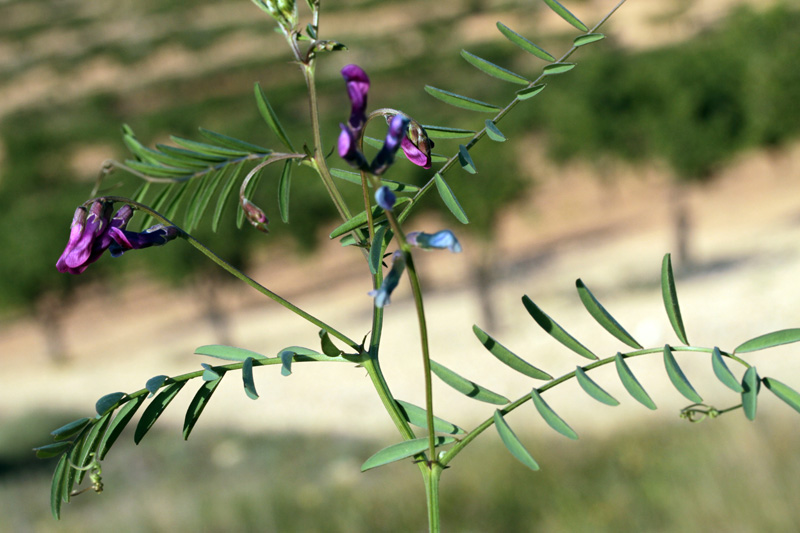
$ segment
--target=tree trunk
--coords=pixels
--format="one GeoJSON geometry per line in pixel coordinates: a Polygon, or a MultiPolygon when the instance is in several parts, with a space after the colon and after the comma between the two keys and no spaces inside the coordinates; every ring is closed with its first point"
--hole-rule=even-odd
{"type": "Polygon", "coordinates": [[[497,325],[495,309],[492,298],[492,287],[494,278],[493,271],[495,266],[494,255],[492,252],[492,246],[487,244],[482,247],[483,249],[481,255],[474,264],[473,277],[481,315],[480,327],[485,330],[494,331],[497,325]]]}
{"type": "Polygon", "coordinates": [[[691,253],[690,236],[691,229],[690,216],[687,195],[687,185],[680,182],[673,182],[670,192],[670,203],[672,214],[674,234],[674,261],[677,267],[684,270],[691,268],[694,263],[694,259],[691,253]]]}

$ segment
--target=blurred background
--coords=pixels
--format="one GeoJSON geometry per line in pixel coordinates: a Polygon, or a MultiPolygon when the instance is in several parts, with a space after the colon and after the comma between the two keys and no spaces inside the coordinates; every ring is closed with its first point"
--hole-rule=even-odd
{"type": "MultiPolygon", "coordinates": [[[[260,400],[247,400],[236,378],[222,383],[188,443],[179,434],[189,393],[180,396],[138,448],[126,432],[104,465],[105,493],[77,496],[57,523],[49,516],[49,480],[55,462],[35,459],[30,448],[49,442],[48,431],[89,413],[103,393],[139,390],[152,375],[184,373],[207,361],[192,353],[200,344],[232,344],[272,356],[289,344],[316,348],[317,330],[235,283],[184,242],[98,261],[78,278],[55,271],[75,206],[86,200],[104,160],[128,158],[120,130],[127,123],[145,145],[169,142],[169,134],[197,140],[199,126],[272,148],[279,145],[254,106],[253,83],[260,82],[296,146],[310,140],[303,82],[272,22],[247,0],[0,0],[0,358],[0,531],[414,531],[426,529],[423,490],[416,470],[404,462],[360,475],[362,461],[397,438],[361,370],[299,364],[286,379],[269,367],[256,371],[260,400]]],[[[800,324],[798,269],[800,265],[800,31],[800,5],[762,0],[630,0],[603,29],[608,39],[577,51],[573,72],[548,79],[548,88],[500,122],[507,143],[482,142],[472,151],[478,175],[455,170],[446,177],[471,219],[465,227],[431,194],[407,229],[456,231],[466,251],[419,255],[436,360],[513,398],[531,387],[489,359],[469,330],[476,323],[512,350],[556,376],[582,362],[538,329],[518,301],[525,293],[572,334],[604,357],[622,349],[583,311],[573,287],[579,277],[642,345],[676,343],[663,310],[658,279],[662,254],[672,251],[684,319],[692,344],[730,349],[753,336],[800,324]]],[[[571,383],[547,398],[582,438],[567,443],[526,408],[508,418],[543,469],[531,474],[508,455],[496,435],[488,433],[453,463],[442,484],[443,523],[452,531],[792,531],[800,530],[798,414],[766,392],[757,421],[749,423],[739,411],[696,426],[677,418],[686,402],[669,384],[659,357],[632,366],[660,408],[652,414],[629,398],[610,368],[592,376],[623,403],[614,409],[595,404],[571,383]]],[[[393,1],[343,0],[323,4],[321,37],[345,42],[350,51],[323,56],[319,66],[323,133],[330,148],[349,109],[339,71],[347,63],[360,64],[371,76],[370,108],[398,107],[422,123],[479,129],[487,117],[449,107],[423,93],[427,84],[504,106],[515,88],[481,74],[458,56],[462,47],[530,78],[545,64],[512,46],[494,27],[499,20],[557,56],[568,48],[576,32],[541,3],[498,0],[393,1]]],[[[197,237],[270,288],[357,339],[370,331],[369,277],[359,254],[326,237],[338,223],[319,181],[301,171],[294,177],[288,226],[277,216],[277,175],[262,178],[256,200],[272,219],[269,235],[236,226],[233,200],[216,234],[202,223],[197,237]]],[[[401,286],[388,309],[383,360],[389,382],[397,397],[422,404],[421,373],[410,291],[401,286]]],[[[716,380],[706,357],[678,357],[704,401],[723,409],[738,402],[716,380]]],[[[493,412],[437,384],[437,414],[468,428],[493,412]]],[[[752,357],[760,372],[800,388],[800,359],[791,346],[752,357]]],[[[566,3],[589,27],[614,5],[605,0],[566,3]]],[[[398,161],[388,178],[421,184],[430,174],[398,161]]],[[[118,173],[106,182],[115,195],[135,190],[135,179],[118,173]]],[[[440,140],[433,151],[450,157],[460,141],[440,140]]],[[[360,190],[344,190],[356,203],[360,190]]]]}

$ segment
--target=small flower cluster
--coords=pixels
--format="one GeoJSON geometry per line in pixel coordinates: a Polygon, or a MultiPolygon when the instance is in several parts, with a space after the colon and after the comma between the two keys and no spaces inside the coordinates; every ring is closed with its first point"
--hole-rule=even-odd
{"type": "Polygon", "coordinates": [[[80,274],[92,263],[98,260],[108,248],[113,257],[118,257],[128,250],[145,248],[165,244],[179,235],[180,230],[174,226],[155,225],[142,232],[132,232],[125,229],[133,214],[133,209],[127,204],[122,206],[112,217],[113,203],[105,200],[97,200],[92,203],[88,210],[83,206],[76,209],[71,226],[67,246],[55,265],[58,271],[63,273],[80,274]]]}
{"type": "Polygon", "coordinates": [[[384,144],[371,163],[368,163],[364,155],[358,148],[367,119],[366,113],[368,92],[370,87],[370,81],[365,71],[356,65],[347,65],[341,71],[351,103],[351,113],[347,124],[340,124],[341,131],[338,142],[338,154],[352,166],[376,175],[382,175],[393,162],[398,148],[402,148],[407,158],[415,164],[427,169],[431,166],[430,148],[432,144],[427,138],[423,127],[405,115],[397,114],[387,117],[389,127],[384,144]]]}

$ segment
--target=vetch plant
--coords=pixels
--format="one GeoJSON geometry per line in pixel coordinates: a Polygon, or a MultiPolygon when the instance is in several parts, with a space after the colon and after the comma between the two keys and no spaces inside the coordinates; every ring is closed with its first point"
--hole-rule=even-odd
{"type": "Polygon", "coordinates": [[[546,78],[570,71],[576,65],[567,61],[578,48],[604,39],[598,30],[623,1],[590,29],[556,0],[543,0],[549,7],[580,32],[570,49],[557,58],[500,22],[497,26],[503,37],[532,56],[548,63],[533,80],[464,50],[463,59],[487,75],[521,86],[503,107],[428,85],[425,89],[433,97],[464,110],[493,114],[474,130],[424,124],[397,109],[383,108],[368,113],[369,76],[360,66],[349,64],[340,70],[351,109],[333,150],[329,139],[322,139],[316,84],[316,61],[346,48],[338,42],[320,39],[320,0],[307,0],[309,22],[303,24],[296,3],[290,0],[252,0],[277,22],[308,88],[311,142],[297,151],[260,85],[254,87],[259,114],[287,151],[279,151],[201,128],[202,141],[172,137],[173,145],[144,146],[126,126],[123,138],[134,157],[123,162],[111,161],[104,166],[90,199],[75,210],[66,248],[55,265],[60,272],[80,275],[108,249],[115,258],[126,252],[183,239],[227,272],[319,329],[318,347],[256,347],[275,356],[233,346],[211,345],[196,347],[195,354],[223,360],[177,376],[156,375],[137,391],[106,394],[97,401],[94,414],[69,423],[52,432],[55,442],[36,448],[38,457],[58,457],[51,489],[51,510],[58,519],[64,503],[87,489],[103,490],[101,463],[126,427],[143,408],[135,425],[134,440],[138,445],[178,394],[191,383],[195,392],[185,416],[183,436],[188,438],[220,383],[228,374],[241,373],[245,395],[257,400],[256,369],[278,365],[282,376],[290,376],[296,363],[339,363],[360,365],[366,371],[381,403],[399,433],[398,440],[364,460],[362,471],[405,459],[417,466],[424,482],[430,531],[439,531],[439,480],[463,449],[487,430],[496,430],[509,452],[531,470],[540,466],[506,420],[509,413],[530,401],[549,426],[571,440],[579,437],[548,401],[546,392],[574,378],[589,397],[610,407],[620,404],[591,375],[595,368],[613,364],[626,391],[643,406],[655,410],[656,404],[637,379],[629,362],[644,355],[662,357],[668,380],[691,403],[681,414],[691,422],[741,409],[749,420],[755,419],[761,385],[800,412],[800,394],[779,380],[761,376],[743,356],[752,352],[800,340],[800,328],[777,331],[746,341],[732,350],[690,345],[679,307],[670,255],[665,255],[660,271],[665,313],[680,343],[644,347],[613,317],[580,279],[575,283],[579,299],[591,317],[626,348],[601,357],[569,333],[527,296],[521,303],[536,324],[567,349],[588,361],[558,378],[518,356],[478,325],[471,326],[477,341],[499,362],[498,371],[515,371],[531,379],[530,388],[507,395],[489,389],[432,359],[421,282],[413,257],[420,252],[463,251],[455,230],[435,228],[408,230],[405,222],[424,196],[435,190],[458,222],[468,224],[468,217],[444,177],[455,168],[478,173],[470,151],[480,140],[507,141],[498,125],[503,117],[543,91],[546,78]],[[272,165],[280,162],[278,208],[281,221],[289,222],[289,199],[294,168],[309,167],[322,182],[342,221],[329,235],[342,241],[343,253],[362,253],[372,289],[364,295],[364,304],[372,307],[372,320],[359,332],[341,332],[321,317],[315,317],[237,269],[192,236],[193,229],[206,219],[215,230],[221,222],[227,201],[239,185],[237,224],[241,227],[245,219],[257,229],[267,234],[268,214],[252,200],[260,179],[272,165]],[[423,363],[424,398],[413,403],[394,397],[380,364],[383,324],[392,293],[408,277],[418,320],[419,353],[423,363]],[[491,404],[482,423],[467,429],[435,416],[433,376],[475,401],[491,404]],[[709,361],[717,378],[735,394],[734,406],[720,409],[707,405],[679,366],[678,358],[701,357],[709,361]],[[114,169],[123,170],[143,183],[133,198],[97,194],[103,182],[114,169]],[[432,172],[421,188],[401,179],[408,162],[432,172]],[[470,139],[454,148],[449,158],[433,152],[434,140],[470,139]],[[366,137],[366,130],[377,117],[388,126],[383,140],[366,137]],[[339,187],[360,186],[362,206],[347,203],[339,187]],[[143,215],[142,232],[127,229],[137,211],[143,215]],[[370,158],[364,145],[372,145],[378,150],[370,158]],[[88,472],[91,485],[78,490],[88,472]],[[741,377],[727,365],[742,365],[741,377]],[[336,167],[342,162],[356,171],[336,167]]]}

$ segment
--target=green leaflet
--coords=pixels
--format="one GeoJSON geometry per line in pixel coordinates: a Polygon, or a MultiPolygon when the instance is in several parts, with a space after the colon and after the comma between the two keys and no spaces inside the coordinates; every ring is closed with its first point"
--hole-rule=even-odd
{"type": "Polygon", "coordinates": [[[757,397],[760,386],[760,380],[755,367],[749,367],[745,373],[742,382],[742,386],[743,390],[741,394],[742,400],[742,406],[746,417],[751,421],[755,419],[757,408],[757,397]]]}
{"type": "Polygon", "coordinates": [[[145,401],[145,395],[141,395],[132,399],[122,406],[111,423],[99,445],[96,457],[99,460],[103,460],[108,452],[134,415],[138,409],[145,401]]]}
{"type": "Polygon", "coordinates": [[[666,254],[663,259],[662,264],[662,273],[661,278],[662,294],[666,311],[673,329],[681,342],[687,345],[689,344],[684,327],[678,302],[670,254],[666,254]]]}
{"type": "Polygon", "coordinates": [[[776,379],[767,377],[767,378],[762,379],[766,387],[779,398],[800,413],[800,393],[776,379]]]}
{"type": "Polygon", "coordinates": [[[369,256],[369,267],[372,274],[375,275],[380,269],[382,264],[384,245],[388,239],[385,238],[388,231],[391,239],[391,231],[387,225],[381,225],[376,229],[374,237],[370,247],[369,256]]]}
{"type": "Polygon", "coordinates": [[[289,223],[289,205],[291,181],[293,170],[292,160],[285,160],[283,171],[282,171],[279,183],[279,211],[281,219],[284,223],[289,223]]]}
{"type": "Polygon", "coordinates": [[[539,470],[539,466],[507,423],[499,409],[494,412],[494,423],[497,431],[509,452],[523,464],[531,469],[535,471],[539,470]]]}
{"type": "Polygon", "coordinates": [[[201,367],[205,369],[202,375],[202,381],[213,381],[221,378],[221,374],[217,372],[215,368],[210,365],[206,363],[201,363],[201,367]]]}
{"type": "Polygon", "coordinates": [[[194,353],[200,355],[205,355],[225,360],[236,361],[243,361],[247,358],[250,357],[254,359],[265,359],[268,357],[246,349],[223,345],[205,345],[197,348],[194,353]]]}
{"type": "Polygon", "coordinates": [[[254,92],[258,109],[262,117],[270,128],[282,142],[286,146],[293,152],[296,152],[272,107],[269,102],[258,81],[254,87],[254,92]]]}
{"type": "Polygon", "coordinates": [[[177,168],[177,167],[158,165],[146,163],[134,160],[125,160],[124,165],[129,168],[146,176],[160,178],[188,178],[196,172],[196,169],[177,168]]]}
{"type": "Polygon", "coordinates": [[[33,449],[37,458],[49,458],[57,456],[61,454],[72,446],[72,441],[63,441],[48,444],[34,448],[33,449]]]}
{"type": "Polygon", "coordinates": [[[577,65],[574,63],[568,63],[556,63],[548,65],[543,68],[543,75],[556,75],[565,73],[573,69],[577,65]]]}
{"type": "Polygon", "coordinates": [[[66,472],[68,465],[68,458],[67,454],[63,454],[56,466],[51,483],[50,502],[51,514],[55,519],[59,519],[62,505],[62,494],[66,472]]]}
{"type": "Polygon", "coordinates": [[[430,139],[448,139],[472,137],[477,132],[470,130],[442,126],[430,125],[422,125],[430,139]]]}
{"type": "Polygon", "coordinates": [[[576,285],[580,298],[584,306],[593,318],[607,331],[612,335],[627,345],[636,349],[641,349],[643,348],[610,314],[599,302],[579,278],[576,285]]]}
{"type": "MultiPolygon", "coordinates": [[[[422,453],[428,449],[429,441],[427,437],[404,441],[387,447],[376,453],[364,462],[361,467],[362,472],[422,453]]],[[[455,439],[451,437],[435,437],[435,445],[439,446],[453,442],[455,439]]]]}
{"type": "Polygon", "coordinates": [[[556,0],[543,0],[550,8],[567,22],[579,30],[585,32],[589,30],[587,26],[556,0]]]}
{"type": "Polygon", "coordinates": [[[183,154],[185,156],[200,159],[205,157],[212,161],[224,161],[229,159],[238,158],[250,155],[250,152],[246,150],[238,150],[196,141],[179,137],[173,135],[169,138],[178,145],[186,149],[182,152],[177,149],[172,148],[172,153],[175,155],[183,154]]]}
{"type": "MultiPolygon", "coordinates": [[[[334,239],[358,228],[365,225],[368,221],[366,211],[362,211],[339,226],[330,233],[330,238],[334,239]]],[[[383,209],[376,205],[371,208],[372,215],[374,220],[383,214],[383,209]]],[[[395,205],[397,205],[401,199],[400,197],[395,205]]]]}
{"type": "Polygon", "coordinates": [[[499,111],[500,107],[461,95],[426,85],[424,90],[432,96],[448,104],[464,109],[481,112],[492,112],[499,111]]]}
{"type": "Polygon", "coordinates": [[[222,380],[224,373],[218,379],[213,381],[207,381],[203,383],[193,398],[187,410],[184,421],[183,430],[183,438],[187,440],[200,416],[214,392],[222,380]]]}
{"type": "Polygon", "coordinates": [[[568,333],[545,313],[526,295],[522,298],[523,304],[530,314],[541,328],[562,344],[579,355],[594,360],[599,359],[587,348],[568,333]]]}
{"type": "MultiPolygon", "coordinates": [[[[427,412],[425,409],[401,400],[394,400],[407,422],[421,428],[427,428],[427,412]]],[[[438,432],[453,434],[464,434],[465,430],[453,424],[438,417],[434,416],[434,430],[438,432]]]]}
{"type": "Polygon", "coordinates": [[[103,396],[97,401],[95,406],[97,414],[102,416],[103,415],[110,410],[116,407],[118,402],[126,395],[122,392],[115,392],[103,396]]]}
{"type": "Polygon", "coordinates": [[[469,221],[465,212],[458,201],[453,192],[445,181],[441,174],[437,173],[434,177],[435,183],[440,196],[445,204],[458,221],[464,224],[468,224],[469,221]]]}
{"type": "Polygon", "coordinates": [[[231,175],[225,179],[225,184],[217,200],[212,220],[212,229],[215,233],[217,231],[226,202],[230,197],[237,183],[237,179],[243,167],[243,164],[234,165],[234,169],[231,175]]]}
{"type": "MultiPolygon", "coordinates": [[[[223,162],[229,159],[248,155],[248,152],[235,151],[222,147],[218,147],[204,143],[196,143],[200,146],[206,147],[203,152],[162,144],[156,144],[156,148],[162,153],[167,154],[174,161],[173,166],[188,166],[200,169],[211,167],[215,163],[223,162]],[[226,155],[222,155],[216,151],[226,152],[226,155]]],[[[175,138],[188,143],[195,142],[175,137],[175,138]]]]}
{"type": "Polygon", "coordinates": [[[511,368],[523,374],[535,379],[548,380],[552,379],[551,375],[535,367],[522,359],[502,345],[476,325],[473,325],[473,332],[484,347],[498,359],[511,368]]]}
{"type": "Polygon", "coordinates": [[[329,357],[338,357],[342,355],[343,351],[336,347],[330,338],[328,332],[321,328],[318,333],[320,339],[322,352],[329,357]]]}
{"type": "Polygon", "coordinates": [[[631,396],[649,409],[654,410],[657,408],[655,404],[635,377],[628,366],[621,354],[617,352],[615,363],[618,374],[624,386],[631,396]]]}
{"type": "Polygon", "coordinates": [[[575,47],[579,47],[599,41],[605,39],[605,35],[600,33],[589,33],[577,37],[573,40],[573,44],[575,47]]]}
{"type": "Polygon", "coordinates": [[[663,355],[665,367],[670,380],[679,392],[690,401],[697,403],[703,403],[702,399],[692,386],[679,366],[676,361],[669,345],[665,345],[663,351],[663,355]]]}
{"type": "Polygon", "coordinates": [[[555,57],[533,43],[524,37],[518,34],[500,22],[497,22],[497,28],[509,41],[526,51],[543,60],[551,62],[555,61],[555,57]]]}
{"type": "Polygon", "coordinates": [[[575,375],[578,382],[585,392],[598,401],[606,405],[615,406],[619,405],[619,402],[612,396],[603,389],[593,380],[588,376],[581,366],[576,367],[575,375]]]}
{"type": "Polygon", "coordinates": [[[462,49],[461,55],[467,62],[483,72],[493,77],[506,81],[522,85],[526,85],[530,83],[526,78],[506,69],[487,60],[462,49]]]}
{"type": "Polygon", "coordinates": [[[781,330],[762,335],[747,341],[743,343],[734,349],[734,353],[746,353],[766,349],[777,346],[796,342],[800,341],[800,328],[794,328],[781,330]]]}
{"type": "MultiPolygon", "coordinates": [[[[111,420],[112,414],[113,413],[109,412],[95,423],[84,439],[76,460],[72,462],[79,467],[84,467],[91,463],[90,458],[92,453],[96,453],[100,442],[105,434],[111,420]]],[[[76,472],[76,483],[81,483],[88,470],[80,470],[76,472]]],[[[72,492],[72,485],[67,489],[72,492]]]]}
{"type": "Polygon", "coordinates": [[[200,133],[208,139],[235,150],[241,150],[253,153],[269,154],[273,151],[250,143],[209,130],[203,128],[199,128],[200,133]]]}
{"type": "Polygon", "coordinates": [[[531,87],[517,91],[517,100],[526,100],[535,96],[541,92],[545,88],[546,84],[538,84],[531,87]]]}
{"type": "MultiPolygon", "coordinates": [[[[332,176],[349,182],[361,186],[361,177],[360,173],[331,167],[330,172],[332,176]]],[[[380,179],[381,185],[386,186],[391,190],[395,191],[412,192],[419,191],[420,188],[414,185],[399,182],[385,179],[380,179]]],[[[372,186],[368,179],[368,185],[371,189],[372,186]]]]}
{"type": "Polygon", "coordinates": [[[430,362],[432,372],[443,381],[459,392],[467,396],[477,400],[498,405],[504,405],[510,402],[507,398],[475,383],[457,374],[451,370],[432,360],[430,362]]]}
{"type": "Polygon", "coordinates": [[[187,382],[185,381],[173,383],[168,386],[154,398],[145,410],[136,428],[134,435],[134,441],[137,445],[151,428],[169,404],[187,382]]]}
{"type": "Polygon", "coordinates": [[[463,145],[459,145],[459,155],[458,153],[459,162],[464,170],[471,174],[476,174],[477,172],[476,168],[469,153],[467,148],[463,145]]]}
{"type": "Polygon", "coordinates": [[[254,381],[253,370],[253,363],[254,359],[251,357],[247,357],[244,361],[242,368],[242,376],[244,389],[247,395],[251,399],[256,400],[259,396],[256,390],[254,381]]]}
{"type": "Polygon", "coordinates": [[[715,374],[720,381],[726,386],[737,393],[741,393],[743,390],[739,381],[730,370],[725,363],[718,347],[714,347],[712,351],[712,366],[715,374]]]}
{"type": "Polygon", "coordinates": [[[50,435],[54,437],[55,440],[59,441],[67,439],[78,433],[89,423],[90,419],[87,416],[73,421],[51,432],[50,435]]]}
{"type": "Polygon", "coordinates": [[[145,389],[149,392],[148,398],[154,396],[156,393],[164,384],[170,377],[166,375],[159,375],[149,379],[148,380],[145,385],[145,389]]]}
{"type": "Polygon", "coordinates": [[[569,438],[575,440],[579,438],[572,428],[541,398],[539,392],[534,388],[531,393],[531,397],[538,412],[549,426],[559,433],[569,438]]]}
{"type": "Polygon", "coordinates": [[[291,351],[287,350],[283,350],[277,355],[281,360],[281,372],[282,376],[289,376],[292,372],[291,367],[293,359],[295,353],[291,351]]]}
{"type": "Polygon", "coordinates": [[[496,142],[505,142],[506,138],[504,134],[498,129],[496,125],[490,118],[485,121],[485,129],[487,134],[490,139],[496,142]]]}

